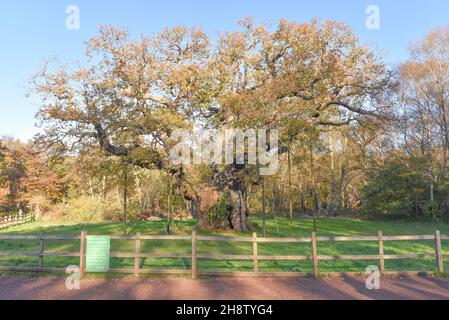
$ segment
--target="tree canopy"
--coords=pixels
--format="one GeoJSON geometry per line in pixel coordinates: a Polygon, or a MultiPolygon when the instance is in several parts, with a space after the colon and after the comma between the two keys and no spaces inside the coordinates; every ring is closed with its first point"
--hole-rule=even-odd
{"type": "Polygon", "coordinates": [[[245,165],[212,166],[212,177],[200,184],[191,185],[184,166],[175,165],[170,161],[169,152],[174,142],[169,138],[176,128],[238,128],[245,129],[258,128],[279,130],[280,154],[288,152],[295,141],[309,140],[329,128],[363,125],[375,119],[388,119],[391,106],[391,92],[394,87],[393,74],[376,54],[361,44],[346,25],[333,21],[313,21],[301,24],[282,19],[273,30],[248,18],[240,22],[241,30],[223,34],[213,43],[204,32],[197,28],[177,27],[165,30],[154,36],[143,36],[135,40],[126,31],[107,26],[100,29],[100,34],[87,43],[85,64],[74,68],[56,63],[48,63],[33,77],[33,91],[39,95],[43,102],[38,115],[44,131],[40,138],[41,142],[55,150],[71,151],[82,154],[98,149],[109,155],[121,158],[133,166],[164,171],[172,175],[176,191],[186,199],[197,202],[201,208],[202,191],[207,187],[231,196],[228,203],[235,223],[230,223],[233,228],[246,230],[248,226],[244,217],[248,215],[245,202],[250,185],[259,185],[260,179],[248,178],[250,168],[245,165]]]}

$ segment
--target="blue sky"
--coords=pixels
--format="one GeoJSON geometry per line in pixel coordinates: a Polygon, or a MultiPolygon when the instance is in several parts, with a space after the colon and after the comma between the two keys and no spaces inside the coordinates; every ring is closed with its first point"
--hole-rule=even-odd
{"type": "Polygon", "coordinates": [[[253,16],[257,21],[274,23],[281,18],[299,21],[308,21],[313,17],[343,21],[350,25],[363,42],[377,48],[385,53],[385,60],[393,65],[406,58],[408,44],[424,36],[428,30],[436,26],[449,25],[449,0],[287,0],[268,1],[262,0],[191,0],[187,1],[175,0],[90,0],[73,0],[69,1],[53,0],[0,0],[0,40],[2,44],[0,52],[0,135],[10,135],[26,141],[39,131],[35,126],[34,114],[38,108],[38,101],[26,98],[27,79],[42,65],[42,61],[46,58],[57,56],[63,61],[72,62],[83,57],[84,42],[96,34],[100,25],[109,24],[120,27],[127,26],[133,35],[156,33],[165,27],[178,25],[199,26],[213,36],[217,32],[236,29],[236,21],[247,16],[253,16]],[[368,5],[378,5],[381,16],[381,30],[368,30],[365,26],[367,15],[365,11],[368,5]],[[66,15],[65,10],[68,5],[77,5],[80,9],[80,30],[69,30],[65,28],[66,15]]]}

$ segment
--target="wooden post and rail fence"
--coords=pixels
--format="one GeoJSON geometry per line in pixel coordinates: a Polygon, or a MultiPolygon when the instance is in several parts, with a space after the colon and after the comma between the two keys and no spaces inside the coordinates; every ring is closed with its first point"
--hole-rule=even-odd
{"type": "MultiPolygon", "coordinates": [[[[301,238],[259,238],[255,232],[252,237],[234,237],[202,236],[193,231],[191,235],[142,235],[138,233],[134,236],[121,236],[117,235],[111,236],[111,240],[126,240],[135,242],[135,250],[131,253],[110,253],[110,258],[125,258],[134,259],[134,267],[130,269],[111,269],[110,273],[122,273],[133,274],[137,277],[141,274],[165,274],[188,275],[195,279],[199,276],[239,276],[250,277],[254,276],[269,277],[299,277],[309,275],[305,272],[259,272],[259,261],[312,261],[314,275],[319,276],[319,262],[334,260],[357,260],[378,261],[380,272],[386,273],[385,260],[408,259],[435,259],[435,270],[444,273],[444,259],[449,258],[449,254],[443,254],[441,240],[449,240],[449,235],[442,235],[438,230],[432,235],[418,235],[386,236],[380,231],[377,236],[343,237],[320,237],[313,233],[311,237],[301,238]],[[318,243],[341,242],[378,242],[378,255],[318,255],[318,243]],[[409,254],[384,254],[384,243],[389,241],[434,241],[435,253],[409,254]],[[212,254],[198,254],[198,248],[201,243],[212,242],[220,242],[252,243],[252,255],[212,254]],[[290,255],[286,256],[268,255],[260,255],[258,249],[260,243],[302,243],[311,245],[311,255],[290,255]],[[160,241],[191,241],[191,253],[183,254],[157,253],[143,253],[141,249],[144,241],[160,241]],[[250,272],[198,270],[197,263],[200,259],[211,260],[222,260],[253,261],[253,270],[250,272]],[[142,269],[140,263],[142,258],[154,258],[191,259],[191,270],[164,270],[142,269]]],[[[65,272],[65,269],[45,267],[44,263],[45,257],[79,257],[79,264],[81,277],[85,274],[86,264],[86,245],[87,231],[82,231],[80,235],[6,235],[0,234],[0,241],[9,241],[20,240],[39,241],[39,250],[35,252],[0,252],[0,257],[38,257],[37,267],[11,266],[0,266],[1,271],[31,271],[54,272],[65,272]],[[45,241],[63,241],[71,240],[80,242],[80,252],[46,252],[45,247],[45,241]]]]}
{"type": "Polygon", "coordinates": [[[17,225],[32,221],[35,217],[33,215],[29,213],[25,214],[20,213],[16,215],[0,216],[0,229],[2,229],[16,225],[17,225]]]}

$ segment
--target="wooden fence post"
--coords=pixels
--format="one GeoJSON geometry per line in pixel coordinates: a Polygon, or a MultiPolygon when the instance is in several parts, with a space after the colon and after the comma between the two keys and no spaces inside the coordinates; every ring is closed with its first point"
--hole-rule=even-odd
{"type": "Polygon", "coordinates": [[[313,268],[314,276],[318,278],[319,272],[318,252],[317,250],[317,237],[315,232],[312,232],[312,246],[313,264],[313,268]]]}
{"type": "Polygon", "coordinates": [[[135,249],[134,268],[134,275],[135,277],[139,277],[140,269],[140,260],[141,242],[140,237],[141,235],[139,231],[136,235],[135,245],[135,249]]]}
{"type": "Polygon", "coordinates": [[[42,271],[44,264],[44,237],[43,239],[44,234],[42,233],[40,234],[39,247],[38,265],[39,269],[41,269],[42,271]]]}
{"type": "Polygon", "coordinates": [[[86,265],[86,243],[87,231],[83,230],[81,233],[80,238],[80,267],[79,265],[80,273],[80,278],[83,278],[85,273],[86,265]]]}
{"type": "Polygon", "coordinates": [[[196,235],[196,231],[192,231],[192,267],[191,265],[192,271],[192,278],[193,280],[197,279],[197,250],[196,235]]]}
{"type": "Polygon", "coordinates": [[[258,244],[257,233],[253,233],[253,261],[254,273],[258,273],[259,272],[258,259],[258,244]]]}
{"type": "Polygon", "coordinates": [[[380,271],[382,274],[385,270],[384,252],[383,239],[383,233],[382,231],[378,231],[379,245],[379,255],[380,267],[380,271]]]}
{"type": "Polygon", "coordinates": [[[441,235],[440,231],[436,231],[435,234],[435,252],[436,262],[437,268],[440,273],[443,273],[444,271],[444,264],[442,252],[441,239],[441,235]]]}

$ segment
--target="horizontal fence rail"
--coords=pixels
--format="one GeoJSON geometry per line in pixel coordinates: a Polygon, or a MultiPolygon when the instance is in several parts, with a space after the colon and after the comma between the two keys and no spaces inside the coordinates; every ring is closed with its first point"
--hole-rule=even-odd
{"type": "MultiPolygon", "coordinates": [[[[449,258],[449,254],[443,254],[441,240],[449,240],[449,235],[443,235],[438,231],[431,235],[384,236],[380,230],[377,236],[343,237],[319,237],[314,233],[308,238],[259,238],[255,232],[252,237],[199,236],[194,230],[191,235],[183,236],[171,235],[165,236],[137,234],[133,236],[123,236],[115,235],[111,236],[111,240],[118,240],[135,241],[135,252],[111,252],[110,258],[125,258],[134,259],[134,269],[111,269],[110,273],[124,273],[133,274],[137,277],[142,274],[191,275],[194,280],[199,276],[236,276],[251,277],[255,276],[272,277],[297,277],[309,274],[305,272],[259,272],[259,261],[313,261],[313,272],[314,276],[319,276],[319,262],[337,260],[378,260],[380,272],[385,272],[385,260],[410,259],[435,259],[437,272],[444,273],[444,259],[449,258]],[[378,242],[378,254],[370,255],[318,255],[318,243],[341,242],[378,242]],[[223,254],[198,254],[198,245],[203,242],[239,242],[252,244],[252,254],[243,255],[223,254]],[[384,242],[390,241],[434,241],[435,253],[409,254],[384,254],[384,242]],[[311,245],[311,255],[259,255],[259,243],[305,243],[311,245]],[[173,241],[191,241],[192,248],[190,253],[141,253],[142,242],[154,240],[173,241]],[[253,261],[253,272],[198,270],[197,263],[201,259],[210,260],[230,260],[253,261]],[[164,270],[142,269],[139,262],[144,258],[191,259],[191,270],[164,270]]],[[[24,252],[0,251],[0,257],[38,257],[37,266],[33,267],[11,266],[0,266],[1,271],[30,271],[65,272],[64,268],[52,268],[44,266],[44,257],[79,257],[79,263],[81,276],[85,275],[86,261],[86,245],[87,231],[82,231],[80,235],[0,235],[0,240],[9,241],[19,240],[28,241],[39,241],[39,249],[35,252],[24,252]],[[45,241],[62,241],[65,240],[80,241],[80,252],[45,252],[45,241]]]]}

